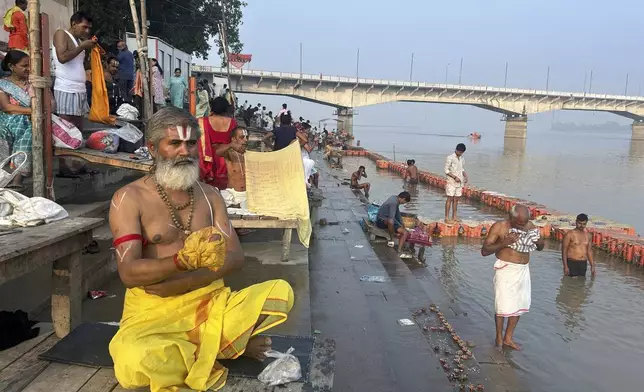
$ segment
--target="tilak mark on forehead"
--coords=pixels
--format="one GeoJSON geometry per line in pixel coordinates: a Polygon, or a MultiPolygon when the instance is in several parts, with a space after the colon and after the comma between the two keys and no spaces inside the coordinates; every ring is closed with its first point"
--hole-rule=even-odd
{"type": "Polygon", "coordinates": [[[178,135],[180,140],[185,141],[189,140],[191,137],[191,126],[185,126],[177,125],[176,128],[178,135]]]}

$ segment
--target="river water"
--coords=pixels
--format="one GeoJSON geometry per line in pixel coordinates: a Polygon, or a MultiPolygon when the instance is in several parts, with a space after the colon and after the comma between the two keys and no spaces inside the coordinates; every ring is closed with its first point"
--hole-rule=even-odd
{"type": "Polygon", "coordinates": [[[412,128],[391,129],[383,128],[368,129],[357,127],[355,133],[356,139],[361,140],[362,146],[393,159],[394,142],[397,161],[415,159],[418,167],[436,173],[442,173],[445,157],[453,151],[457,143],[466,143],[465,166],[473,185],[540,203],[561,211],[575,215],[584,212],[591,216],[600,217],[635,226],[638,232],[644,232],[644,210],[641,206],[641,195],[644,191],[644,142],[630,142],[630,132],[562,131],[528,130],[528,140],[504,140],[502,134],[485,134],[476,144],[462,136],[427,134],[412,128]]]}
{"type": "MultiPolygon", "coordinates": [[[[638,374],[644,354],[644,340],[640,334],[644,323],[644,270],[610,257],[602,252],[596,252],[597,276],[594,280],[563,278],[559,243],[551,242],[544,251],[533,253],[531,261],[532,289],[532,306],[529,313],[521,317],[514,339],[524,348],[522,352],[506,352],[506,356],[525,385],[532,391],[624,391],[643,391],[638,374]]],[[[492,284],[494,258],[480,256],[480,245],[437,241],[427,256],[428,271],[438,279],[452,298],[468,311],[471,322],[480,327],[492,342],[495,332],[493,319],[494,307],[492,284]]],[[[468,149],[468,170],[475,183],[487,173],[501,172],[495,175],[501,186],[496,186],[491,180],[484,184],[492,190],[524,189],[536,201],[544,201],[541,196],[554,192],[567,196],[576,185],[586,190],[590,189],[582,179],[569,186],[561,177],[572,177],[564,172],[571,166],[593,178],[598,174],[583,168],[584,162],[576,163],[574,158],[567,158],[561,150],[560,165],[549,161],[540,155],[533,161],[514,152],[506,155],[502,149],[495,153],[493,148],[485,149],[483,142],[468,149]],[[533,169],[543,174],[540,181],[526,179],[533,169]],[[499,179],[521,177],[520,186],[499,179]],[[549,191],[538,189],[540,184],[547,184],[549,191]],[[527,190],[530,183],[537,191],[527,190]]],[[[385,171],[377,171],[374,164],[366,158],[345,158],[346,177],[360,165],[366,166],[372,186],[371,200],[382,200],[402,190],[402,178],[385,171]]],[[[421,184],[412,193],[412,202],[401,210],[430,218],[441,218],[444,211],[444,198],[442,192],[421,184]]],[[[484,206],[462,203],[459,215],[465,219],[501,219],[501,214],[484,206]]],[[[419,153],[415,155],[410,152],[404,158],[413,158],[422,165],[438,173],[442,154],[419,153]]],[[[625,162],[621,169],[634,176],[635,167],[629,167],[628,149],[617,162],[625,162]]],[[[607,196],[610,192],[605,188],[611,180],[604,178],[596,188],[598,194],[607,196]]],[[[582,200],[592,215],[596,203],[590,195],[582,200]]],[[[606,207],[603,214],[610,218],[611,207],[606,207]]],[[[456,145],[457,139],[441,144],[456,145]]],[[[634,207],[635,195],[624,198],[632,201],[634,207]]],[[[433,141],[431,150],[439,150],[433,141]]],[[[639,214],[644,213],[634,209],[630,213],[639,214]]],[[[616,148],[617,142],[606,142],[616,148]]]]}

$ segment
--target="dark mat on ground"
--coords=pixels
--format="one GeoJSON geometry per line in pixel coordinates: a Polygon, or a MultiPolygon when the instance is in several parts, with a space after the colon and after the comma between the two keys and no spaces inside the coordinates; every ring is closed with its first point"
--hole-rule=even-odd
{"type": "MultiPolygon", "coordinates": [[[[39,356],[40,359],[68,364],[96,367],[113,367],[113,362],[108,349],[109,343],[118,330],[118,326],[101,323],[83,323],[49,350],[39,356]]],[[[286,352],[291,346],[295,349],[293,353],[300,361],[304,382],[308,381],[309,369],[314,341],[313,337],[266,335],[272,339],[272,349],[281,352],[286,352]]],[[[262,362],[243,357],[235,360],[221,360],[221,364],[229,369],[229,375],[256,378],[265,367],[275,359],[270,358],[262,362]]]]}

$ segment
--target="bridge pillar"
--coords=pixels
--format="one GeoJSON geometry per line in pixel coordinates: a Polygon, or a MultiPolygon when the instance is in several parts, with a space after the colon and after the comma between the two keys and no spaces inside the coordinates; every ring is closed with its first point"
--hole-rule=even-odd
{"type": "Polygon", "coordinates": [[[334,114],[337,115],[338,120],[341,121],[338,125],[338,131],[344,129],[348,134],[353,135],[353,124],[354,110],[351,108],[346,108],[338,108],[334,114]]]}
{"type": "Polygon", "coordinates": [[[505,119],[506,123],[505,128],[505,138],[518,138],[523,139],[527,138],[527,115],[507,115],[505,119]]]}
{"type": "Polygon", "coordinates": [[[635,120],[632,124],[632,135],[631,139],[634,140],[640,141],[644,140],[644,120],[635,120]]]}

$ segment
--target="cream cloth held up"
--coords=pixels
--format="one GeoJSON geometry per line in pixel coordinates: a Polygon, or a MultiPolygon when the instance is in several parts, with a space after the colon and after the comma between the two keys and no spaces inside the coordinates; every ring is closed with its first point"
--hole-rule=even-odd
{"type": "Polygon", "coordinates": [[[519,264],[506,262],[498,259],[494,265],[495,273],[494,280],[495,302],[495,315],[504,317],[519,316],[528,312],[531,304],[531,282],[529,264],[519,264]]]}
{"type": "Polygon", "coordinates": [[[308,248],[312,230],[306,186],[304,180],[304,168],[299,143],[294,142],[287,147],[277,151],[269,152],[258,152],[248,151],[244,154],[246,174],[246,189],[248,210],[255,214],[277,217],[281,219],[297,219],[298,223],[297,231],[300,242],[308,248]]]}

